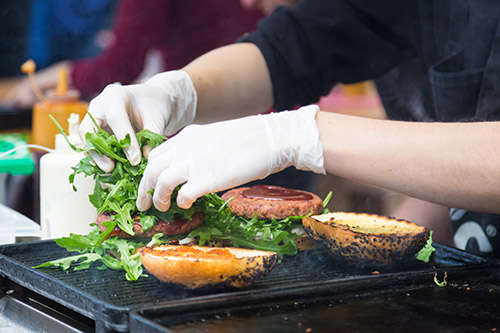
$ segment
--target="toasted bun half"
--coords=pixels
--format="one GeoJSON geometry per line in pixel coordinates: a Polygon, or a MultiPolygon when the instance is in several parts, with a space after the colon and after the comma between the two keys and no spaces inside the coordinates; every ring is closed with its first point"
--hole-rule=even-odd
{"type": "Polygon", "coordinates": [[[331,213],[303,218],[304,228],[308,235],[314,239],[325,243],[331,251],[333,256],[351,263],[379,263],[388,264],[398,262],[414,255],[424,246],[429,236],[430,231],[424,227],[410,222],[376,215],[351,213],[331,213]]]}
{"type": "Polygon", "coordinates": [[[277,253],[273,252],[228,247],[224,248],[201,247],[195,246],[162,245],[155,247],[142,249],[141,254],[142,263],[146,270],[161,281],[182,285],[186,288],[193,289],[204,287],[234,287],[239,288],[248,286],[264,276],[273,268],[278,258],[277,253]]]}
{"type": "Polygon", "coordinates": [[[304,251],[315,249],[320,247],[320,243],[316,241],[310,237],[306,235],[298,237],[295,240],[297,249],[299,252],[304,251]]]}

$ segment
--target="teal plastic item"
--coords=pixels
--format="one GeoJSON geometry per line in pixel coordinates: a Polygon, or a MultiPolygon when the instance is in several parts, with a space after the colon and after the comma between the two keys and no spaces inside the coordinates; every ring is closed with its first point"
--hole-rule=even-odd
{"type": "Polygon", "coordinates": [[[7,173],[13,175],[32,175],[35,169],[35,164],[26,142],[26,135],[16,133],[11,134],[0,134],[0,154],[4,153],[16,147],[21,147],[17,150],[12,152],[6,156],[0,157],[0,173],[7,173]]]}

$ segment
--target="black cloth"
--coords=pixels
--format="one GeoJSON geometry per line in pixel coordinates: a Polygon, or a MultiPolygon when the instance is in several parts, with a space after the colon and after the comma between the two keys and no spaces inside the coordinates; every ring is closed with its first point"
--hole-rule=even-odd
{"type": "Polygon", "coordinates": [[[417,19],[410,14],[417,9],[415,1],[342,1],[304,0],[295,8],[279,7],[268,17],[258,22],[258,28],[243,40],[255,43],[261,50],[269,67],[274,91],[275,104],[274,108],[278,110],[289,109],[297,104],[304,105],[318,101],[320,96],[327,94],[337,82],[352,83],[381,76],[407,59],[415,57],[416,52],[410,42],[416,38],[417,19]]]}
{"type": "Polygon", "coordinates": [[[3,0],[1,5],[0,18],[0,77],[8,77],[22,75],[20,68],[22,64],[25,60],[24,53],[27,46],[26,37],[27,30],[29,19],[29,14],[32,0],[3,0]]]}
{"type": "MultiPolygon", "coordinates": [[[[366,80],[374,80],[389,118],[410,121],[483,121],[500,119],[500,74],[500,2],[496,0],[410,0],[406,1],[386,0],[302,0],[296,8],[280,7],[268,17],[259,22],[258,29],[245,37],[243,41],[255,43],[263,53],[269,68],[273,87],[274,107],[278,110],[314,103],[329,92],[336,83],[351,83],[366,80]]],[[[473,252],[499,254],[492,246],[499,246],[498,241],[491,241],[498,235],[491,230],[500,228],[500,219],[498,215],[465,212],[454,216],[453,229],[458,231],[462,223],[475,222],[489,238],[490,246],[468,247],[473,252]]],[[[473,244],[475,236],[471,233],[470,238],[473,244]]]]}

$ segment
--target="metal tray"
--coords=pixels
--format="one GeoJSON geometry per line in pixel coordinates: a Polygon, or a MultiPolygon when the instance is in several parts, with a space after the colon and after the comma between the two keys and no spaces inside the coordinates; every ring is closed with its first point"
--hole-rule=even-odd
{"type": "Polygon", "coordinates": [[[0,288],[7,290],[14,284],[28,290],[31,298],[40,297],[94,321],[96,331],[130,331],[129,313],[139,310],[177,308],[187,311],[190,307],[216,305],[228,306],[241,300],[252,303],[261,304],[278,299],[284,301],[294,301],[306,295],[313,297],[340,293],[359,292],[382,289],[388,286],[402,286],[407,289],[423,283],[432,283],[435,271],[442,275],[445,270],[449,276],[457,279],[483,275],[498,264],[498,260],[488,259],[451,248],[435,244],[437,250],[431,263],[426,264],[413,259],[392,267],[377,267],[378,274],[373,274],[374,267],[364,266],[346,266],[334,260],[325,249],[321,249],[304,252],[292,257],[287,257],[272,270],[270,274],[250,288],[238,290],[225,289],[189,291],[163,283],[151,276],[135,282],[126,281],[123,271],[99,270],[93,266],[89,270],[77,271],[65,271],[55,268],[33,269],[32,267],[46,261],[69,255],[67,251],[59,247],[52,241],[0,246],[0,273],[3,277],[0,283],[0,288]]]}

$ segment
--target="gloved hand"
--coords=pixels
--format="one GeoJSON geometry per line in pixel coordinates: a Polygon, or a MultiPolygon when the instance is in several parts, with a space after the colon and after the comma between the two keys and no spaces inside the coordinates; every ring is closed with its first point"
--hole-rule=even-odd
{"type": "Polygon", "coordinates": [[[206,125],[190,125],[183,129],[179,134],[152,150],[143,178],[139,186],[137,204],[138,209],[144,211],[154,202],[155,207],[161,211],[166,211],[170,205],[170,196],[175,187],[184,183],[178,193],[177,203],[180,208],[189,208],[196,199],[204,194],[228,189],[256,179],[260,179],[293,165],[298,169],[311,171],[324,174],[322,146],[314,117],[319,109],[315,104],[295,111],[288,111],[266,115],[253,116],[206,125]],[[146,192],[154,188],[154,197],[146,192]]]}
{"type": "MultiPolygon", "coordinates": [[[[195,117],[197,101],[197,95],[192,82],[188,74],[182,71],[171,71],[155,75],[144,83],[124,86],[116,85],[108,85],[103,92],[90,102],[88,111],[94,118],[100,127],[115,134],[119,141],[129,134],[131,138],[131,145],[124,150],[132,165],[137,165],[141,159],[141,153],[134,133],[143,129],[148,129],[156,133],[160,133],[168,136],[174,134],[183,127],[191,123],[195,117]]],[[[110,172],[114,167],[112,160],[91,151],[91,156],[103,171],[110,172]]],[[[94,124],[87,114],[80,125],[80,135],[85,139],[85,133],[94,130],[94,124]]]]}

